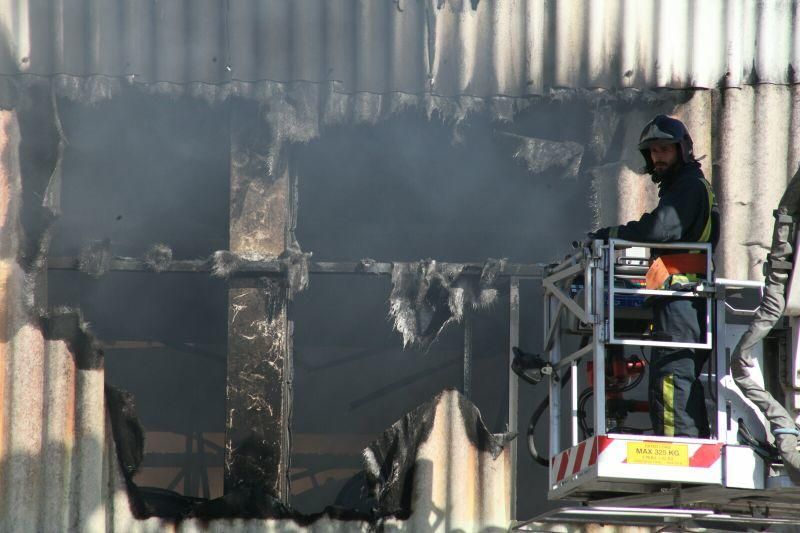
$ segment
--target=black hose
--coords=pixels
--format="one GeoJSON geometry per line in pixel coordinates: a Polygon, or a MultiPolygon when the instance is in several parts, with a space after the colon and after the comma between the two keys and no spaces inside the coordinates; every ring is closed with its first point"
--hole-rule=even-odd
{"type": "MultiPolygon", "coordinates": [[[[583,439],[589,438],[594,435],[593,428],[589,427],[586,421],[586,411],[585,407],[587,402],[594,394],[592,387],[588,387],[580,394],[577,408],[578,414],[578,419],[579,427],[581,431],[583,439]]],[[[637,387],[644,380],[644,371],[628,384],[619,388],[615,387],[609,387],[607,392],[618,392],[622,393],[627,392],[637,387]]]]}
{"type": "Polygon", "coordinates": [[[618,389],[613,387],[609,388],[609,392],[618,392],[622,393],[627,392],[637,387],[641,383],[644,378],[645,373],[642,372],[628,384],[618,389]]]}
{"type": "Polygon", "coordinates": [[[578,414],[577,412],[579,426],[583,440],[593,436],[593,429],[588,427],[586,420],[586,411],[585,406],[589,399],[593,394],[593,387],[588,387],[581,392],[578,403],[578,414]]]}
{"type": "MultiPolygon", "coordinates": [[[[540,456],[536,448],[535,439],[535,429],[538,422],[542,415],[549,405],[549,395],[544,398],[533,412],[529,420],[527,432],[528,451],[535,462],[543,466],[549,467],[549,460],[540,456]]],[[[561,376],[560,381],[562,390],[568,384],[571,378],[571,369],[567,369],[561,376]]],[[[584,334],[581,339],[579,349],[588,345],[590,337],[584,334]]]]}
{"type": "MultiPolygon", "coordinates": [[[[541,401],[530,417],[527,432],[528,450],[534,461],[543,466],[549,466],[549,461],[538,454],[535,442],[535,429],[538,422],[542,415],[549,406],[549,395],[541,401]]],[[[585,405],[593,394],[593,387],[587,387],[580,395],[578,405],[578,422],[584,439],[593,436],[593,429],[588,427],[585,417],[585,405]]],[[[644,373],[640,373],[632,382],[625,386],[618,388],[610,387],[608,392],[627,392],[638,386],[642,381],[644,377],[644,373]]],[[[567,370],[562,375],[560,380],[562,389],[569,383],[571,376],[571,371],[567,370]]]]}
{"type": "MultiPolygon", "coordinates": [[[[536,426],[541,416],[549,405],[549,394],[539,404],[530,417],[527,432],[528,450],[534,461],[543,466],[549,466],[549,461],[538,454],[536,447],[534,434],[536,426]]],[[[572,371],[568,370],[563,373],[560,380],[562,390],[570,380],[572,371]]]]}
{"type": "Polygon", "coordinates": [[[756,453],[764,459],[775,463],[781,461],[779,450],[772,444],[762,442],[756,439],[744,423],[743,419],[739,418],[738,423],[738,430],[739,442],[747,445],[753,449],[756,453]]]}

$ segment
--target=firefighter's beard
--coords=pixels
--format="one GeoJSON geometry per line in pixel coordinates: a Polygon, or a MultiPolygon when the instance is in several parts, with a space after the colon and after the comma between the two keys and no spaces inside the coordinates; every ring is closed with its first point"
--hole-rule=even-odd
{"type": "Polygon", "coordinates": [[[658,183],[664,180],[677,171],[680,165],[676,162],[670,165],[663,163],[654,163],[654,167],[652,173],[652,178],[653,182],[658,183]]]}

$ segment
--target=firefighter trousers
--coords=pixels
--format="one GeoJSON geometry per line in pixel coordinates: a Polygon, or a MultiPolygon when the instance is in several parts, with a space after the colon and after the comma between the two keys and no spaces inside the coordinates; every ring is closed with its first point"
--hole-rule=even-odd
{"type": "MultiPolygon", "coordinates": [[[[649,399],[651,407],[650,415],[655,435],[707,438],[710,433],[703,389],[699,376],[709,357],[709,350],[657,348],[653,350],[649,372],[649,399]]],[[[653,303],[654,317],[654,328],[653,335],[655,339],[676,342],[703,342],[705,338],[705,301],[700,299],[660,298],[653,303]]]]}

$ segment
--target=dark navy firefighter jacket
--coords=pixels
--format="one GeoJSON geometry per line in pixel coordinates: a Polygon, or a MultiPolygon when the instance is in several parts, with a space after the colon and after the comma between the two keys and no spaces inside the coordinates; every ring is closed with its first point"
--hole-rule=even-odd
{"type": "Polygon", "coordinates": [[[705,179],[699,163],[694,161],[685,164],[663,177],[659,184],[659,203],[653,211],[646,213],[637,221],[631,221],[624,225],[600,230],[596,235],[601,238],[617,238],[638,242],[711,242],[714,248],[719,238],[719,213],[710,184],[705,179]]]}

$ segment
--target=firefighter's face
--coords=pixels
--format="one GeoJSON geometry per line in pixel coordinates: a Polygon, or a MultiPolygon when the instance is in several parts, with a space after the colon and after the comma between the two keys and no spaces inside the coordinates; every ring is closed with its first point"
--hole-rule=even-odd
{"type": "Polygon", "coordinates": [[[679,157],[677,144],[665,142],[657,142],[650,146],[650,154],[656,174],[663,174],[676,165],[679,157]]]}

